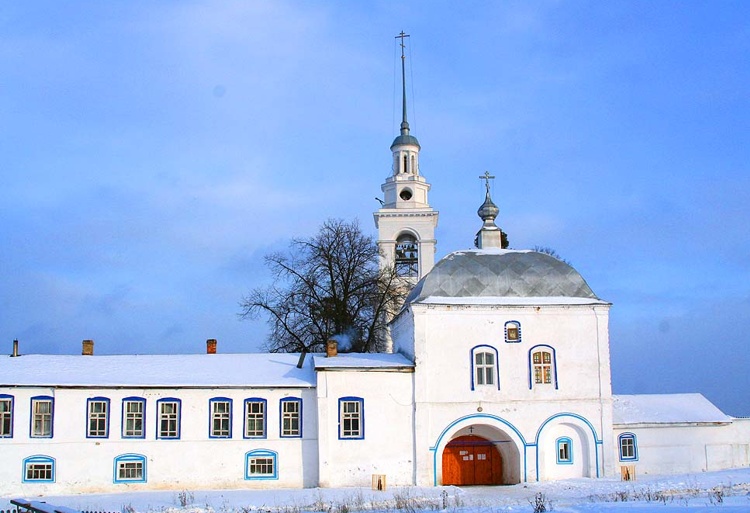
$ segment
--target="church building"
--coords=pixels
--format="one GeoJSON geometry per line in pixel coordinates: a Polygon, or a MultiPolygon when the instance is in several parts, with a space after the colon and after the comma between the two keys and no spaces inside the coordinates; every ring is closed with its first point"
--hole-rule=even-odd
{"type": "Polygon", "coordinates": [[[502,230],[496,225],[500,210],[492,200],[488,172],[484,202],[480,205],[476,248],[454,251],[435,263],[437,213],[428,202],[429,185],[419,166],[420,145],[407,123],[405,76],[400,132],[391,146],[392,168],[382,186],[384,201],[374,216],[384,266],[394,265],[410,291],[400,311],[392,313],[388,353],[340,353],[332,340],[325,354],[221,354],[214,339],[207,341],[205,353],[185,355],[95,355],[93,341],[84,341],[81,355],[25,355],[15,343],[12,354],[0,358],[0,495],[38,495],[153,490],[378,486],[502,485],[572,478],[619,477],[632,480],[643,474],[702,472],[750,465],[750,420],[727,416],[700,394],[614,395],[611,386],[609,325],[610,303],[597,295],[574,267],[542,252],[503,248],[502,230]]]}

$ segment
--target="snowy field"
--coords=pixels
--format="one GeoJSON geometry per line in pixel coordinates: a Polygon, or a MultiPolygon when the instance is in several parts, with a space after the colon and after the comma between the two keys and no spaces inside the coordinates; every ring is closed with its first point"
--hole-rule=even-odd
{"type": "MultiPolygon", "coordinates": [[[[545,483],[533,483],[496,487],[441,487],[431,488],[409,487],[390,487],[385,491],[379,492],[366,488],[267,490],[229,490],[213,491],[187,490],[180,492],[149,492],[24,498],[91,512],[138,513],[303,513],[309,512],[352,513],[359,511],[415,513],[421,511],[445,511],[453,513],[558,511],[563,512],[641,512],[658,511],[667,513],[680,512],[750,512],[750,469],[738,469],[729,471],[671,476],[644,476],[631,483],[613,479],[579,479],[545,483]],[[540,503],[545,509],[534,507],[540,503]]],[[[8,499],[21,497],[0,497],[0,509],[9,509],[8,499]]]]}

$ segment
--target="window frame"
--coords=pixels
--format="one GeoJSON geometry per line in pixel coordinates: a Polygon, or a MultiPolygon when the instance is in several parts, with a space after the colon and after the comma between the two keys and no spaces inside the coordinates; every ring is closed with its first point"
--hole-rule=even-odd
{"type": "Polygon", "coordinates": [[[619,461],[638,461],[638,450],[637,437],[634,433],[630,432],[625,432],[618,435],[618,449],[619,461]],[[624,455],[623,446],[623,441],[628,440],[632,441],[632,450],[633,454],[629,457],[624,455]]]}
{"type": "Polygon", "coordinates": [[[521,324],[519,321],[511,320],[504,323],[504,339],[506,343],[513,343],[513,344],[522,342],[521,324]],[[509,333],[514,327],[517,335],[515,339],[510,338],[509,333]]]}
{"type": "Polygon", "coordinates": [[[263,398],[253,397],[244,399],[243,408],[243,438],[248,439],[267,439],[267,425],[268,415],[267,400],[263,398]],[[261,404],[263,409],[262,416],[262,434],[249,434],[249,413],[248,408],[250,404],[261,404]]]}
{"type": "Polygon", "coordinates": [[[209,438],[214,439],[232,439],[232,434],[233,402],[231,398],[223,397],[215,397],[210,399],[209,400],[209,438]],[[223,434],[216,434],[215,423],[216,419],[226,423],[227,427],[220,430],[223,434]],[[217,404],[225,404],[229,406],[226,412],[216,412],[214,409],[217,404]]]}
{"type": "MultiPolygon", "coordinates": [[[[167,398],[163,398],[156,401],[157,414],[156,425],[156,439],[171,440],[177,440],[181,438],[181,415],[182,411],[181,404],[181,399],[169,397],[167,398]],[[162,411],[162,407],[168,404],[176,404],[176,412],[167,415],[174,415],[175,431],[174,435],[165,435],[162,429],[162,423],[164,414],[162,411]]],[[[165,420],[170,421],[170,418],[165,420]]]]}
{"type": "Polygon", "coordinates": [[[116,484],[139,483],[143,483],[147,482],[147,459],[143,454],[129,453],[121,454],[114,458],[113,481],[116,484]],[[130,463],[141,463],[141,478],[133,478],[121,477],[120,472],[120,464],[127,464],[130,463]]]}
{"type": "Polygon", "coordinates": [[[13,438],[14,418],[14,396],[7,394],[0,394],[0,403],[8,403],[8,409],[4,411],[0,409],[0,438],[13,438]]]}
{"type": "Polygon", "coordinates": [[[122,399],[122,406],[121,435],[122,439],[144,439],[146,436],[146,399],[141,397],[131,396],[122,399]],[[141,405],[140,418],[140,434],[128,434],[127,429],[127,424],[129,420],[137,420],[136,417],[131,416],[131,412],[126,411],[126,405],[132,403],[137,403],[141,405]]]}
{"type": "Polygon", "coordinates": [[[338,440],[361,440],[365,438],[365,422],[364,399],[360,397],[351,396],[339,397],[338,404],[338,440]],[[356,418],[359,424],[357,433],[353,434],[345,434],[345,427],[346,423],[354,418],[347,415],[354,412],[344,412],[344,404],[358,404],[358,409],[356,418]]]}
{"type": "Polygon", "coordinates": [[[281,399],[279,403],[279,428],[280,438],[302,438],[303,434],[302,425],[303,400],[298,397],[287,397],[281,399]],[[298,406],[297,411],[291,413],[296,413],[297,426],[296,433],[292,430],[285,430],[284,422],[289,418],[293,419],[295,417],[287,417],[288,412],[283,409],[289,404],[297,404],[298,406]]]}
{"type": "Polygon", "coordinates": [[[558,376],[556,358],[556,351],[551,345],[541,344],[533,347],[529,349],[528,355],[529,389],[537,387],[543,387],[552,386],[556,391],[558,388],[558,376]],[[543,374],[542,375],[542,383],[536,383],[536,370],[538,366],[542,373],[544,373],[544,365],[549,365],[550,379],[550,383],[545,383],[543,374]],[[534,363],[533,357],[537,353],[550,353],[550,360],[549,364],[545,364],[543,355],[541,357],[541,363],[534,363]]]}
{"type": "Polygon", "coordinates": [[[54,397],[50,396],[35,396],[30,398],[30,419],[29,434],[30,438],[54,438],[54,397]],[[49,412],[39,414],[40,415],[45,415],[49,416],[49,431],[47,435],[46,431],[39,434],[35,434],[35,426],[37,419],[36,417],[38,414],[35,410],[35,404],[44,402],[48,402],[50,406],[49,412]]]}
{"type": "Polygon", "coordinates": [[[54,483],[56,479],[56,462],[54,458],[44,455],[36,455],[25,458],[22,463],[22,483],[54,483]],[[29,478],[29,465],[50,465],[50,478],[45,478],[41,479],[37,478],[29,478]]]}
{"type": "Polygon", "coordinates": [[[267,449],[257,449],[247,452],[245,455],[245,469],[244,476],[245,480],[274,480],[278,479],[278,453],[267,449]],[[272,473],[254,474],[251,475],[250,471],[252,467],[252,460],[270,459],[272,463],[273,469],[272,473]]]}
{"type": "Polygon", "coordinates": [[[110,399],[105,397],[95,397],[87,399],[86,414],[86,438],[109,438],[110,407],[110,399]],[[92,435],[92,423],[94,414],[98,415],[96,419],[97,424],[103,420],[103,432],[97,427],[96,433],[92,435]],[[104,412],[92,412],[92,405],[96,403],[104,404],[104,412]]]}
{"type": "Polygon", "coordinates": [[[555,444],[556,448],[556,458],[557,464],[573,464],[573,443],[571,437],[561,437],[557,439],[555,444]],[[561,450],[564,446],[567,453],[567,457],[561,456],[561,450]]]}
{"type": "MultiPolygon", "coordinates": [[[[470,352],[471,386],[472,392],[478,388],[488,389],[492,388],[500,390],[499,355],[497,348],[486,344],[480,344],[472,348],[470,352]],[[482,367],[485,371],[490,368],[492,369],[492,376],[495,382],[493,383],[478,383],[478,378],[479,364],[476,363],[477,355],[482,353],[488,353],[493,355],[494,361],[491,367],[486,364],[482,367]]],[[[484,377],[486,381],[486,372],[484,377]]]]}

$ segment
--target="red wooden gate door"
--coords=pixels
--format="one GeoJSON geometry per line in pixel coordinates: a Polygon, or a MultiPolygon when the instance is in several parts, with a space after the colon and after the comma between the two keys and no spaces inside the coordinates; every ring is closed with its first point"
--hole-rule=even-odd
{"type": "Polygon", "coordinates": [[[502,484],[502,463],[500,454],[493,443],[481,437],[470,435],[457,438],[448,443],[443,453],[442,460],[442,485],[487,485],[502,484]]]}

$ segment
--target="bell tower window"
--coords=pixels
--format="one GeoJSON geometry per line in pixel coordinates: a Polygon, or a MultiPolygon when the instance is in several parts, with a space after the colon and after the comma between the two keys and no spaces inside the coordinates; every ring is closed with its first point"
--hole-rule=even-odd
{"type": "Polygon", "coordinates": [[[405,234],[398,237],[395,250],[395,268],[398,276],[407,277],[414,277],[418,276],[419,270],[419,249],[417,241],[415,237],[409,234],[405,234]]]}
{"type": "Polygon", "coordinates": [[[402,200],[407,201],[409,201],[412,197],[412,193],[410,189],[404,189],[400,192],[399,196],[402,200]]]}

